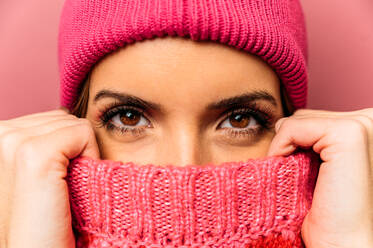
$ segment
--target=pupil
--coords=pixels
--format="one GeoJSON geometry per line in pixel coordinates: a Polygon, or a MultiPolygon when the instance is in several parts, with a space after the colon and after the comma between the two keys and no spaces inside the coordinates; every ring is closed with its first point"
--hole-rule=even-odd
{"type": "Polygon", "coordinates": [[[230,122],[233,127],[241,128],[245,128],[248,124],[249,122],[249,118],[247,116],[240,114],[236,114],[238,115],[234,115],[233,118],[230,118],[230,122]]]}
{"type": "Polygon", "coordinates": [[[131,118],[129,119],[134,119],[134,116],[132,112],[127,112],[126,115],[126,117],[131,118]]]}

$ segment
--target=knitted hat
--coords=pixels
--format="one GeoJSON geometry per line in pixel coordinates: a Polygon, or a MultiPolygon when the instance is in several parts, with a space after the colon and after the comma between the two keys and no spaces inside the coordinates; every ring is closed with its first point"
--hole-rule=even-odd
{"type": "Polygon", "coordinates": [[[212,40],[233,47],[258,56],[274,69],[285,89],[291,105],[296,109],[306,107],[307,97],[307,41],[304,16],[299,0],[278,0],[274,1],[266,0],[66,0],[61,14],[58,49],[60,76],[60,96],[61,105],[71,110],[77,99],[80,86],[91,69],[102,57],[130,43],[155,37],[174,36],[189,37],[193,40],[212,40]]]}
{"type": "Polygon", "coordinates": [[[300,231],[303,220],[311,206],[312,197],[320,162],[319,156],[311,150],[298,150],[287,157],[275,156],[236,162],[226,162],[219,165],[193,166],[179,167],[175,166],[137,165],[130,162],[125,163],[107,160],[96,160],[86,157],[78,157],[71,161],[68,170],[67,180],[72,211],[73,229],[76,236],[76,248],[113,247],[111,248],[143,247],[253,247],[282,248],[303,247],[300,231]]]}

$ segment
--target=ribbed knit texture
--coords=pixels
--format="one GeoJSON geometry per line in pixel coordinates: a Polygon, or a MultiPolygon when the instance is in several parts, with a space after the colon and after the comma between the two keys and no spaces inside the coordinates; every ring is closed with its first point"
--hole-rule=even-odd
{"type": "Polygon", "coordinates": [[[58,53],[59,57],[61,105],[71,109],[77,100],[78,88],[94,65],[104,56],[130,43],[155,37],[172,36],[188,37],[195,41],[202,40],[211,40],[257,55],[270,65],[277,74],[284,85],[291,103],[296,109],[306,107],[307,97],[307,40],[304,16],[299,0],[66,0],[61,15],[59,34],[58,53]]]}
{"type": "Polygon", "coordinates": [[[311,205],[312,197],[320,162],[318,154],[308,150],[295,152],[287,157],[277,156],[234,162],[228,162],[217,165],[198,166],[190,165],[183,167],[172,166],[139,165],[129,162],[125,163],[107,160],[96,160],[86,157],[80,157],[73,160],[68,168],[67,182],[68,182],[74,229],[77,240],[77,248],[116,247],[268,247],[276,248],[283,247],[303,247],[300,231],[302,222],[311,205]]]}

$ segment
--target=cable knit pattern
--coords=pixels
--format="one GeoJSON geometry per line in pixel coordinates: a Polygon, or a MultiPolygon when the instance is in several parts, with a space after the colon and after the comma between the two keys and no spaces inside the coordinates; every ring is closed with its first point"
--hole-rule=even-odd
{"type": "Polygon", "coordinates": [[[189,37],[193,40],[209,40],[218,42],[258,56],[274,69],[286,89],[290,102],[296,109],[306,107],[308,74],[307,69],[307,41],[304,15],[299,0],[66,0],[62,12],[60,22],[58,45],[61,105],[71,109],[75,104],[78,94],[78,88],[93,66],[105,55],[134,42],[156,37],[171,36],[189,37]]]}
{"type": "Polygon", "coordinates": [[[311,205],[312,197],[320,161],[318,155],[310,150],[300,150],[286,157],[278,156],[223,163],[217,166],[211,164],[204,166],[189,165],[184,167],[173,166],[139,165],[129,162],[125,163],[108,160],[96,160],[86,157],[79,157],[71,161],[67,176],[73,220],[73,226],[77,240],[77,248],[116,247],[259,247],[303,247],[300,232],[302,222],[311,205]]]}

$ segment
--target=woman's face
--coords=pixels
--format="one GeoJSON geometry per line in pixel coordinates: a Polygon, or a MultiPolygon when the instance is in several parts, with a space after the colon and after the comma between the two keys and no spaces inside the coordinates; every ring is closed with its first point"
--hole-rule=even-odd
{"type": "Polygon", "coordinates": [[[279,80],[276,74],[267,64],[257,57],[231,47],[210,41],[196,42],[186,38],[167,36],[163,38],[158,38],[133,43],[107,56],[94,67],[91,73],[87,114],[86,118],[92,122],[101,154],[101,159],[119,160],[125,162],[130,161],[141,164],[151,163],[161,165],[172,164],[182,166],[190,164],[203,165],[210,163],[218,164],[229,161],[244,161],[250,158],[265,157],[274,133],[274,123],[283,116],[279,80]]]}

